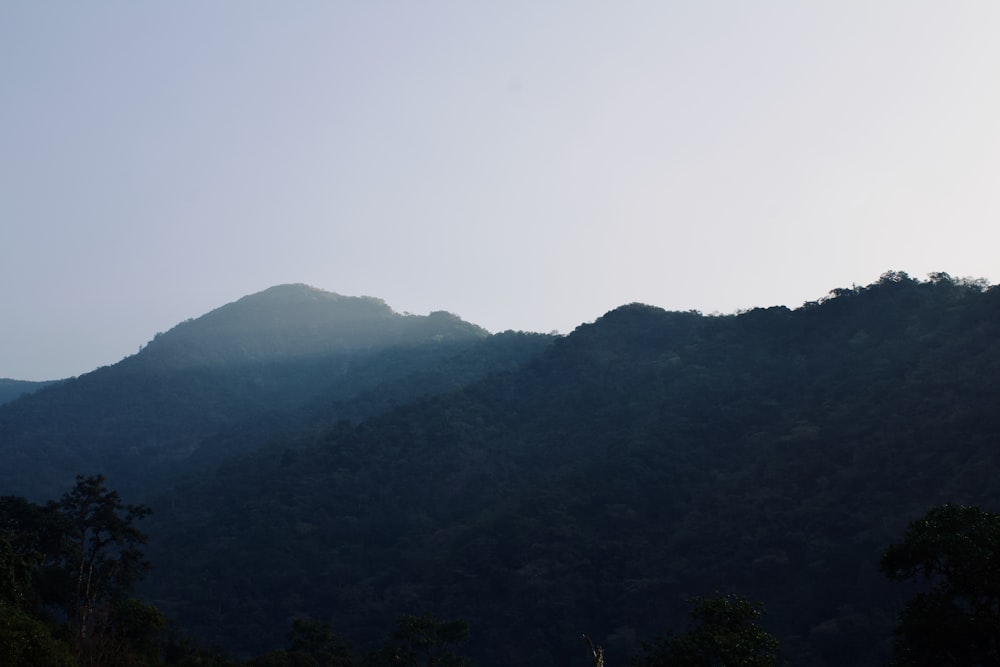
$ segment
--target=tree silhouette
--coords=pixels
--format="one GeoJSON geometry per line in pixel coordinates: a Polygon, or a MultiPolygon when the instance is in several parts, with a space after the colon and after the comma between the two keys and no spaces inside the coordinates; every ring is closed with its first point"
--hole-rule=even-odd
{"type": "Polygon", "coordinates": [[[691,599],[690,626],[686,633],[672,634],[645,645],[646,654],[634,661],[634,667],[772,667],[777,664],[778,641],[756,623],[763,613],[762,609],[742,596],[731,595],[710,597],[691,599]]]}
{"type": "Polygon", "coordinates": [[[419,616],[405,614],[397,620],[397,625],[384,651],[384,655],[389,658],[389,664],[417,667],[462,667],[471,664],[453,651],[454,646],[465,641],[468,635],[468,625],[462,620],[439,621],[429,612],[419,616]]]}
{"type": "Polygon", "coordinates": [[[102,475],[84,477],[78,474],[75,487],[63,496],[57,506],[64,522],[65,537],[63,569],[65,575],[72,578],[72,585],[66,588],[62,605],[72,623],[78,650],[83,651],[87,645],[96,643],[107,630],[116,610],[127,598],[137,580],[150,566],[139,547],[146,543],[146,536],[134,524],[152,511],[144,505],[124,505],[117,492],[108,490],[102,475]]]}
{"type": "Polygon", "coordinates": [[[881,559],[881,569],[886,576],[897,581],[925,580],[930,583],[929,589],[914,596],[901,613],[896,631],[895,666],[1000,665],[1000,515],[982,510],[978,507],[947,504],[932,509],[922,518],[911,523],[901,543],[891,545],[881,559]]]}

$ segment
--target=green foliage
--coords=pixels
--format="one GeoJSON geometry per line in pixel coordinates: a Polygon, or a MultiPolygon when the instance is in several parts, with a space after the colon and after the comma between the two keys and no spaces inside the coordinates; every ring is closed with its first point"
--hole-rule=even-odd
{"type": "Polygon", "coordinates": [[[46,623],[11,605],[0,604],[0,665],[42,667],[76,667],[77,663],[69,646],[64,642],[53,636],[51,629],[46,623]]]}
{"type": "Polygon", "coordinates": [[[18,534],[7,528],[0,528],[0,604],[4,604],[19,607],[25,604],[33,588],[33,575],[41,559],[41,554],[34,550],[31,545],[24,545],[18,534]]]}
{"type": "Polygon", "coordinates": [[[763,613],[761,608],[741,596],[729,595],[691,600],[690,627],[686,632],[667,636],[645,645],[645,655],[632,662],[637,667],[773,667],[777,665],[778,641],[756,623],[763,613]]]}
{"type": "Polygon", "coordinates": [[[881,566],[884,575],[898,581],[923,580],[929,584],[929,589],[914,596],[901,613],[896,633],[895,666],[983,666],[1000,664],[1000,515],[982,510],[978,507],[947,504],[932,509],[922,518],[911,523],[902,541],[891,546],[882,557],[881,566]]]}
{"type": "Polygon", "coordinates": [[[60,579],[56,571],[50,567],[59,557],[63,548],[64,523],[55,505],[39,506],[21,497],[5,496],[0,498],[0,604],[10,604],[32,613],[37,613],[43,604],[53,600],[53,581],[60,579]]]}

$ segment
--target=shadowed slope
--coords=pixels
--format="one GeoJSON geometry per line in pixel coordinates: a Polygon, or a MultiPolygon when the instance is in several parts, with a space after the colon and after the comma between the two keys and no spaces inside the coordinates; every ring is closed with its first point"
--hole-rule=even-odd
{"type": "MultiPolygon", "coordinates": [[[[297,430],[316,418],[336,419],[329,406],[348,403],[356,395],[439,365],[465,347],[489,342],[488,332],[445,312],[419,316],[397,314],[379,299],[342,296],[301,285],[282,285],[251,295],[156,336],[139,354],[0,407],[0,492],[41,498],[57,493],[78,473],[106,472],[110,484],[129,496],[146,493],[166,475],[209,464],[253,447],[280,430],[297,430]],[[379,354],[394,353],[394,364],[377,364],[379,354]]],[[[386,406],[370,401],[370,409],[353,405],[350,416],[354,419],[386,406]]],[[[413,385],[396,395],[400,399],[435,389],[413,385]]]]}

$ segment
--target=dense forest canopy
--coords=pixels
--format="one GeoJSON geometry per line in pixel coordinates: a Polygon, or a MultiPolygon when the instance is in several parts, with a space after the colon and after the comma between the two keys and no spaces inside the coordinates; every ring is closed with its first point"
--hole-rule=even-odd
{"type": "MultiPolygon", "coordinates": [[[[60,463],[103,465],[145,492],[138,498],[152,507],[147,552],[156,568],[138,592],[200,640],[246,657],[281,648],[292,618],[309,618],[367,648],[391,634],[394,620],[426,613],[468,621],[467,653],[480,664],[574,665],[586,658],[580,635],[587,632],[612,664],[624,664],[647,640],[684,624],[691,598],[733,593],[766,606],[765,624],[791,665],[881,665],[892,657],[897,616],[909,591],[879,571],[881,555],[927,508],[952,503],[1000,508],[996,373],[1000,372],[1000,289],[938,273],[923,282],[892,271],[872,285],[842,289],[797,309],[776,307],[712,317],[631,303],[563,337],[507,333],[492,336],[447,314],[420,320],[416,340],[335,355],[338,371],[310,354],[302,365],[267,364],[210,375],[204,367],[150,363],[170,347],[157,341],[119,366],[55,387],[0,407],[1,448],[25,469],[71,447],[69,424],[98,443],[60,463]],[[130,436],[158,442],[176,417],[218,421],[185,434],[203,454],[180,459],[171,476],[150,477],[125,446],[104,401],[128,387],[130,436]]],[[[231,350],[220,342],[238,333],[250,358],[277,348],[273,332],[256,340],[225,312],[204,350],[231,350]]],[[[56,467],[4,485],[36,499],[67,475],[56,467]]],[[[352,316],[402,323],[373,300],[352,304],[352,316]]]]}

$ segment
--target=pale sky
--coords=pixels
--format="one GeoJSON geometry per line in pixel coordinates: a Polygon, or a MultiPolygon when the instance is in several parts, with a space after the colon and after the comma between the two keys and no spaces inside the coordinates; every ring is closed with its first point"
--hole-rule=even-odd
{"type": "Polygon", "coordinates": [[[278,283],[301,282],[341,294],[378,296],[399,312],[451,311],[490,330],[569,331],[619,305],[637,301],[669,309],[727,313],[756,306],[798,306],[835,288],[873,282],[890,268],[922,278],[932,270],[1000,282],[1000,3],[995,0],[586,1],[398,2],[195,0],[148,2],[2,0],[0,9],[0,377],[39,380],[72,376],[115,363],[178,322],[278,283]]]}

